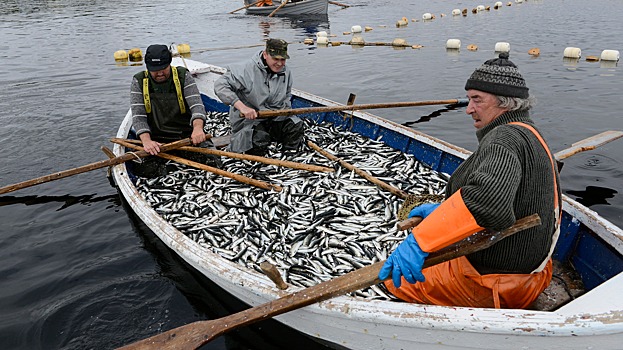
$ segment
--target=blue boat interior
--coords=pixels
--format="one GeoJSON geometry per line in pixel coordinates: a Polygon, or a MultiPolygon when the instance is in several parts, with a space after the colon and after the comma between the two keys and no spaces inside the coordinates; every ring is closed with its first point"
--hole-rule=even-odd
{"type": "MultiPolygon", "coordinates": [[[[623,257],[611,246],[587,227],[565,211],[562,218],[561,233],[554,254],[554,259],[564,263],[571,264],[580,276],[587,292],[623,271],[623,257]]],[[[427,165],[434,170],[450,174],[464,161],[459,157],[453,155],[403,134],[357,117],[344,116],[341,112],[305,113],[299,117],[311,119],[318,123],[327,122],[362,135],[372,139],[379,140],[389,146],[406,153],[414,155],[419,161],[427,165]]],[[[207,111],[227,112],[229,107],[207,96],[201,95],[207,111]]],[[[321,104],[296,96],[292,96],[292,108],[322,107],[321,104]]]]}

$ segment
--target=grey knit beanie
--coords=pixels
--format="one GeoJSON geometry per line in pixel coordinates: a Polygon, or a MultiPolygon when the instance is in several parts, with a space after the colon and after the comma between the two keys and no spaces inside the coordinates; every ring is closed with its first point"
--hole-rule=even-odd
{"type": "Polygon", "coordinates": [[[509,54],[505,52],[501,52],[498,58],[488,60],[481,66],[475,70],[467,81],[465,86],[465,90],[473,89],[490,93],[495,95],[511,97],[525,98],[529,98],[529,91],[524,79],[515,64],[509,60],[509,54]]]}

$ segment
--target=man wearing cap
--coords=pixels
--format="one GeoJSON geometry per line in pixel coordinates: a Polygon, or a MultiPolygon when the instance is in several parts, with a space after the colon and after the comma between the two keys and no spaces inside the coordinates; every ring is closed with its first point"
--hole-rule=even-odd
{"type": "Polygon", "coordinates": [[[232,129],[232,135],[229,147],[229,151],[259,155],[265,155],[271,142],[275,141],[281,143],[282,149],[287,155],[295,152],[301,143],[304,132],[304,125],[301,119],[295,116],[283,116],[271,118],[258,118],[258,110],[270,110],[291,109],[291,101],[292,77],[285,64],[289,57],[287,51],[287,41],[280,39],[268,39],[265,49],[256,54],[246,64],[230,66],[225,74],[215,82],[214,87],[215,94],[220,98],[222,102],[230,106],[229,116],[232,129]]]}
{"type": "MultiPolygon", "coordinates": [[[[144,148],[150,154],[155,155],[159,153],[161,143],[166,143],[190,137],[193,144],[201,147],[214,148],[211,140],[207,139],[204,130],[206,118],[206,112],[194,79],[185,67],[171,67],[172,56],[166,45],[152,45],[147,48],[145,56],[146,71],[135,74],[132,80],[131,89],[131,108],[133,119],[133,129],[141,140],[144,148]]],[[[138,175],[148,177],[167,174],[163,162],[160,158],[148,157],[134,170],[138,175]]],[[[192,152],[178,151],[176,155],[198,162],[211,165],[220,165],[220,159],[213,156],[192,152]]]]}
{"type": "Polygon", "coordinates": [[[473,72],[465,86],[469,100],[466,111],[473,119],[479,144],[478,149],[457,168],[447,184],[445,201],[438,204],[425,204],[414,208],[409,215],[425,218],[390,255],[379,274],[389,291],[403,300],[419,303],[452,306],[511,308],[525,308],[531,305],[550,282],[552,275],[551,256],[558,237],[561,211],[561,196],[557,166],[550,150],[538,131],[528,111],[534,104],[523,77],[506,53],[501,53],[498,58],[489,60],[473,72]],[[486,228],[497,231],[510,227],[516,220],[536,213],[540,216],[541,225],[521,231],[484,250],[422,270],[423,264],[429,253],[443,248],[486,228]]]}

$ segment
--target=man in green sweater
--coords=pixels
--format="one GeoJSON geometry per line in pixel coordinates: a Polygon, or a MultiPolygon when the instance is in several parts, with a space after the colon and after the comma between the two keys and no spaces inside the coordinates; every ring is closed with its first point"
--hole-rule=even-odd
{"type": "Polygon", "coordinates": [[[382,280],[393,277],[384,283],[392,293],[403,300],[425,304],[505,308],[527,308],[549,284],[552,274],[551,256],[558,237],[561,211],[561,194],[556,163],[549,148],[541,136],[529,114],[533,101],[522,75],[506,53],[501,53],[498,58],[489,60],[473,72],[465,86],[470,101],[465,112],[473,118],[479,145],[477,150],[457,168],[449,180],[446,192],[446,200],[438,204],[425,204],[414,208],[409,215],[425,218],[390,256],[379,275],[382,280]],[[447,246],[485,228],[498,231],[512,226],[516,220],[535,213],[539,214],[543,224],[518,233],[482,251],[422,270],[423,263],[429,253],[447,246]]]}

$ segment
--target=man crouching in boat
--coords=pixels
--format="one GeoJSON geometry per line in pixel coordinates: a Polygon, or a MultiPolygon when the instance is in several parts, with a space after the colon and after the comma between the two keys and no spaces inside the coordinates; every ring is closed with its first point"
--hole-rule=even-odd
{"type": "MultiPolygon", "coordinates": [[[[206,118],[206,112],[198,89],[192,76],[185,67],[171,67],[172,56],[166,45],[151,45],[146,50],[145,59],[146,71],[135,74],[132,80],[131,89],[131,108],[133,119],[133,129],[142,142],[145,151],[153,155],[159,154],[161,143],[167,143],[190,137],[194,145],[206,148],[214,148],[213,142],[207,138],[204,129],[206,118]]],[[[149,177],[166,175],[165,160],[157,157],[147,157],[134,166],[133,172],[139,176],[149,177]]],[[[214,156],[193,152],[177,151],[171,153],[196,162],[214,166],[220,166],[220,159],[214,156]]]]}
{"type": "Polygon", "coordinates": [[[509,308],[527,308],[550,283],[552,275],[551,256],[558,237],[561,211],[561,194],[557,167],[551,152],[530,118],[529,111],[533,103],[522,75],[506,53],[501,53],[498,58],[487,61],[473,72],[465,86],[469,100],[466,113],[472,116],[479,145],[477,150],[457,168],[448,182],[445,201],[439,204],[426,204],[413,208],[409,217],[418,216],[425,218],[389,257],[378,276],[383,280],[393,277],[384,283],[394,295],[409,302],[450,306],[509,308]],[[422,270],[423,263],[429,253],[445,247],[485,228],[499,231],[509,227],[518,219],[536,213],[541,217],[542,225],[515,234],[485,250],[422,270]]]}
{"type": "Polygon", "coordinates": [[[287,154],[294,154],[301,143],[304,133],[304,125],[301,119],[295,116],[283,116],[271,118],[258,118],[258,110],[270,110],[291,109],[291,101],[292,77],[285,64],[289,57],[287,51],[287,41],[280,39],[268,39],[265,49],[253,56],[251,60],[245,64],[229,66],[227,72],[214,83],[214,91],[222,102],[230,106],[229,116],[232,129],[232,133],[229,150],[233,152],[264,156],[267,152],[269,145],[274,141],[281,143],[283,152],[287,154]]]}

